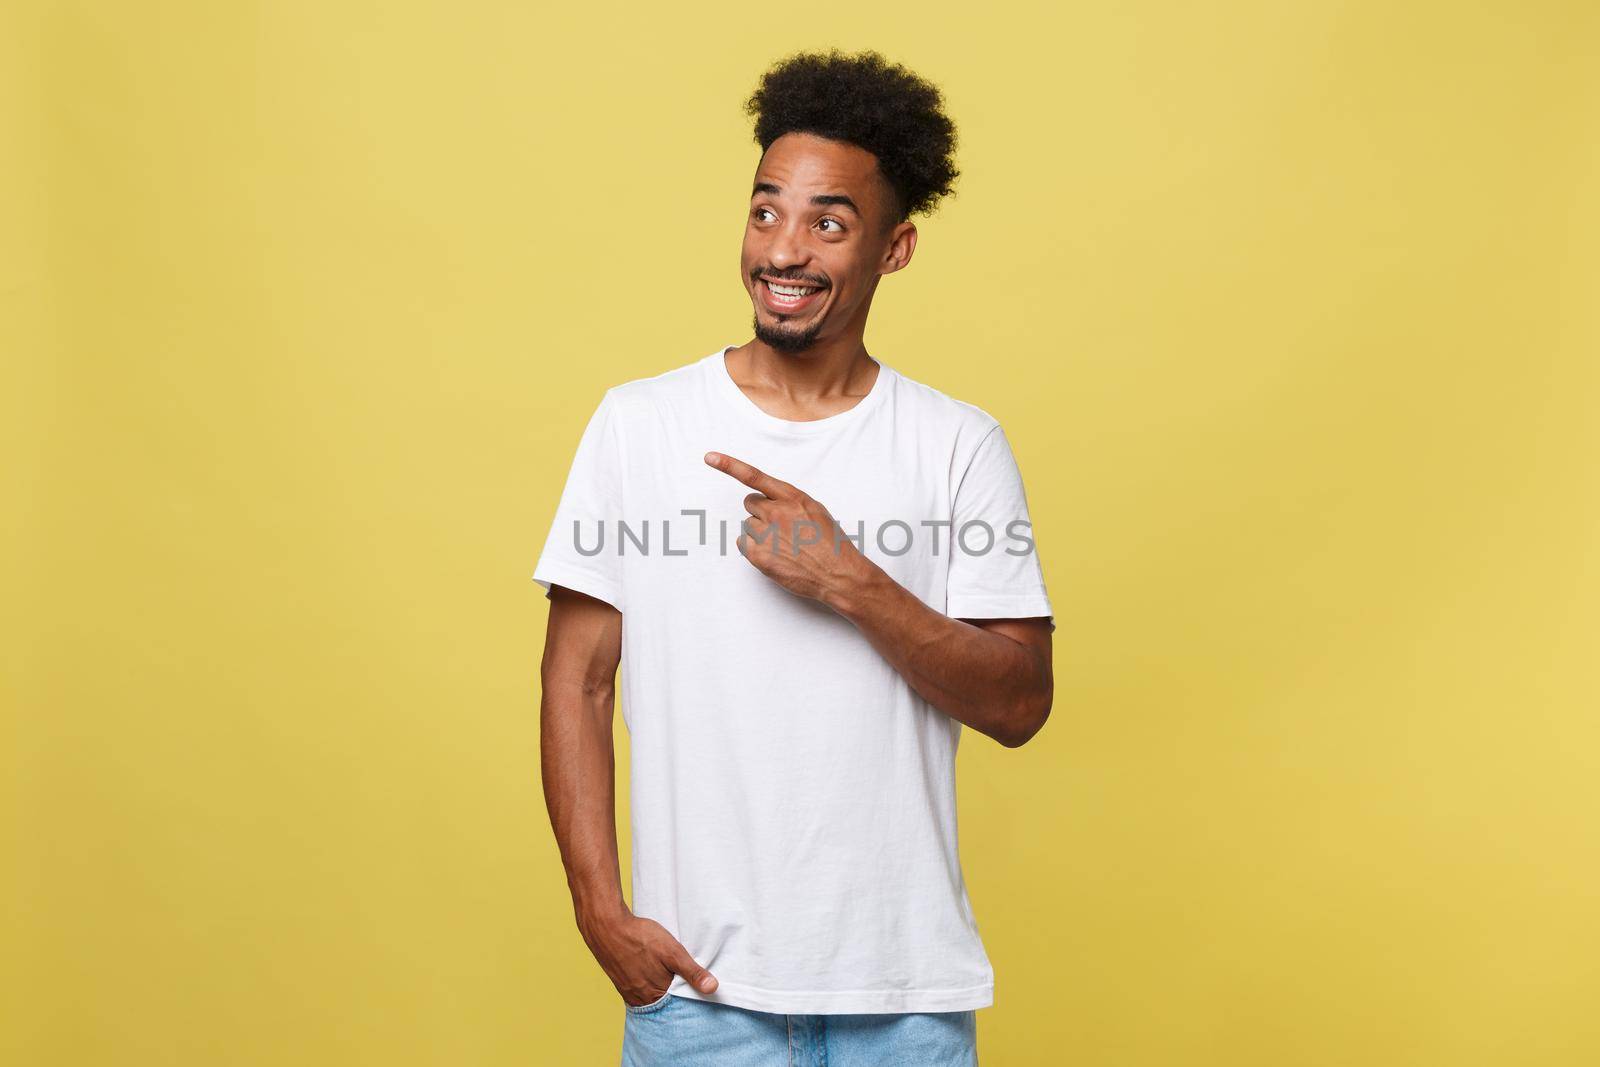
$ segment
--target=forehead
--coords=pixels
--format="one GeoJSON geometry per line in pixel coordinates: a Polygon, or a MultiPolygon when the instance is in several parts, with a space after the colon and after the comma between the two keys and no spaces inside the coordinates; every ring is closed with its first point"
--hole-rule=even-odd
{"type": "Polygon", "coordinates": [[[805,133],[789,133],[775,140],[763,155],[756,172],[757,181],[767,180],[782,187],[785,192],[848,192],[876,199],[880,180],[876,157],[858,146],[805,133]]]}

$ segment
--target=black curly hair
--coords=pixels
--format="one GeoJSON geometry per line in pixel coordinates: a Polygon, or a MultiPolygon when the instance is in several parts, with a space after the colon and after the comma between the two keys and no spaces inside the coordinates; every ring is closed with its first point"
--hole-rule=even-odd
{"type": "Polygon", "coordinates": [[[889,225],[932,210],[941,198],[951,193],[958,174],[953,158],[956,141],[955,124],[943,113],[941,93],[935,86],[872,50],[849,55],[835,48],[827,52],[798,53],[778,62],[762,76],[755,92],[746,100],[745,111],[755,119],[754,137],[764,153],[776,139],[790,132],[807,132],[833,140],[851,143],[873,154],[897,201],[889,225]]]}

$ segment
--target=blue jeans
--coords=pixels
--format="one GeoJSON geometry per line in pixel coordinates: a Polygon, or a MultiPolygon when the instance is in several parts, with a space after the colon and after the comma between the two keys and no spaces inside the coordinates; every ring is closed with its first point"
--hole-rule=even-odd
{"type": "Polygon", "coordinates": [[[668,994],[652,1004],[626,1007],[621,1067],[884,1067],[889,1064],[922,1067],[977,1067],[975,1011],[911,1013],[786,1015],[763,1012],[668,994]]]}

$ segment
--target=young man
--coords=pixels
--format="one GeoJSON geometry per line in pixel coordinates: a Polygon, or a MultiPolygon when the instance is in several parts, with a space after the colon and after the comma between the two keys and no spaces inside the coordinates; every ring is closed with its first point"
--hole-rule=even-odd
{"type": "Polygon", "coordinates": [[[584,432],[534,578],[552,601],[543,663],[542,762],[545,792],[584,939],[625,1002],[624,1064],[976,1064],[975,1010],[993,1003],[993,976],[967,895],[957,851],[954,763],[962,724],[1014,748],[1043,726],[1052,703],[1051,615],[1018,469],[1003,431],[990,415],[903,375],[867,354],[862,337],[878,280],[910,263],[918,232],[910,219],[951,191],[954,131],[935,88],[873,52],[852,55],[797,55],[769,70],[748,103],[761,149],[741,252],[741,276],[754,304],[754,337],[669,371],[608,389],[584,432]],[[613,680],[620,663],[631,748],[632,910],[621,894],[614,821],[613,680]]]}

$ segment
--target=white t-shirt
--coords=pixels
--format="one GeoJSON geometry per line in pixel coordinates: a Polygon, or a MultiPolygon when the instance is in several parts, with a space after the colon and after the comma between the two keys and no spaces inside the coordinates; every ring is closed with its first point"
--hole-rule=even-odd
{"type": "Polygon", "coordinates": [[[708,995],[675,976],[669,993],[767,1012],[804,1014],[960,1011],[992,1005],[994,976],[969,901],[958,856],[954,767],[962,724],[923,700],[850,622],[816,601],[794,595],[758,571],[736,548],[748,487],[703,462],[708,450],[731,455],[805,491],[826,506],[861,551],[931,607],[955,618],[1051,617],[1021,479],[1006,437],[994,418],[882,364],[869,394],[843,413],[804,423],[775,418],[747,397],[728,374],[724,348],[676,369],[608,389],[586,427],[533,579],[548,590],[552,582],[607,601],[622,611],[621,710],[631,738],[632,911],[663,924],[721,983],[708,995]]]}

